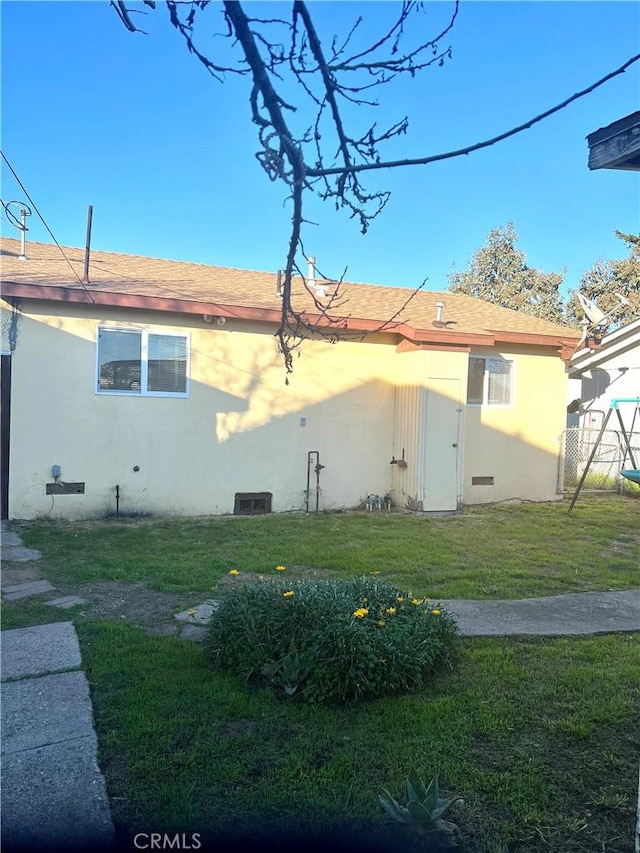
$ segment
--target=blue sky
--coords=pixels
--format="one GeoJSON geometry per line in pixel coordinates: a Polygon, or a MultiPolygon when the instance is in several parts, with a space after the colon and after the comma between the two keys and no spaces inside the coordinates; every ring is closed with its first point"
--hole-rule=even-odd
{"type": "MultiPolygon", "coordinates": [[[[2,2],[2,148],[62,245],[84,245],[87,205],[94,205],[93,245],[96,249],[273,271],[285,265],[290,213],[282,186],[270,183],[255,160],[256,134],[248,114],[248,82],[243,79],[213,80],[188,53],[161,8],[140,22],[150,35],[128,34],[107,2],[2,2]]],[[[551,272],[567,267],[565,284],[572,287],[598,257],[623,257],[626,250],[613,231],[639,231],[640,183],[638,172],[588,171],[585,135],[640,108],[640,61],[626,72],[537,126],[491,148],[441,163],[379,173],[366,181],[370,187],[391,189],[391,201],[363,237],[357,223],[328,204],[310,204],[305,246],[325,274],[338,277],[346,266],[348,280],[413,287],[427,277],[427,289],[445,290],[452,268],[462,269],[492,229],[513,219],[529,263],[551,272]]],[[[453,59],[381,93],[377,118],[382,124],[410,116],[409,133],[384,151],[385,157],[415,157],[463,147],[513,127],[594,82],[639,52],[640,6],[634,2],[463,2],[457,22],[446,42],[453,47],[453,59]]],[[[344,31],[360,13],[371,32],[379,32],[398,4],[334,2],[311,3],[323,40],[344,31]]],[[[445,1],[428,6],[427,26],[435,29],[452,7],[445,1]]],[[[23,193],[3,166],[2,199],[24,199],[23,193]]],[[[52,242],[35,215],[30,219],[30,239],[52,242]]],[[[287,3],[261,3],[260,16],[286,12],[287,3]]],[[[2,221],[2,233],[14,237],[19,233],[2,221]]]]}

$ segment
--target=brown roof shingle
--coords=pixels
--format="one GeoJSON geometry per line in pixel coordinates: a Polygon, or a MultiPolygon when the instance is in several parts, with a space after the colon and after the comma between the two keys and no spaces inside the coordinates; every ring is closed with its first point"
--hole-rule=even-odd
{"type": "MultiPolygon", "coordinates": [[[[209,313],[276,321],[282,302],[276,294],[276,274],[97,251],[91,251],[89,285],[83,285],[84,249],[63,247],[67,260],[54,244],[27,243],[27,260],[19,260],[20,241],[3,237],[0,242],[2,262],[1,273],[4,295],[102,303],[201,313],[207,307],[209,313]]],[[[349,317],[352,328],[370,329],[387,321],[396,314],[393,330],[415,341],[452,341],[459,338],[477,336],[550,345],[577,342],[580,336],[578,331],[461,294],[421,291],[403,308],[410,294],[407,289],[345,282],[340,285],[339,296],[331,314],[349,317]],[[446,329],[435,327],[436,300],[446,300],[443,320],[448,321],[446,329]]],[[[292,303],[297,310],[314,313],[313,304],[300,279],[294,279],[292,303]]],[[[337,285],[328,283],[328,296],[332,294],[337,285]]]]}

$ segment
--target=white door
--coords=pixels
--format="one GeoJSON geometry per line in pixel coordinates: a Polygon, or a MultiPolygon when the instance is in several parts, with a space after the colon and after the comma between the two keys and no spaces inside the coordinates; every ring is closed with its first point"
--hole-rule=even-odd
{"type": "Polygon", "coordinates": [[[425,511],[445,511],[457,509],[460,490],[460,454],[462,410],[459,379],[430,379],[426,402],[426,416],[423,422],[425,426],[423,437],[424,478],[423,483],[423,507],[425,511]]]}

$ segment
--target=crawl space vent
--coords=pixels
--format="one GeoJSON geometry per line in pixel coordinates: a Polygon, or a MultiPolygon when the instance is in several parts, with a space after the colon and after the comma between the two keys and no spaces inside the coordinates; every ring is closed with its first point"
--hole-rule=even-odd
{"type": "Polygon", "coordinates": [[[249,515],[264,514],[271,513],[272,509],[272,493],[266,492],[259,493],[235,493],[234,514],[249,515]]]}
{"type": "Polygon", "coordinates": [[[485,486],[490,486],[494,485],[494,476],[476,476],[472,478],[472,485],[485,486]]]}

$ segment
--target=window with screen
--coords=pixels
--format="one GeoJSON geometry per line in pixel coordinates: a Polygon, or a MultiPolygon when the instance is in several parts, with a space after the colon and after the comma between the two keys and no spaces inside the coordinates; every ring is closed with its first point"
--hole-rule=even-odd
{"type": "Polygon", "coordinates": [[[481,357],[471,356],[469,359],[467,397],[467,405],[504,406],[511,405],[513,397],[513,362],[499,357],[481,357]]]}
{"type": "Polygon", "coordinates": [[[188,336],[179,334],[150,332],[145,330],[101,329],[98,333],[98,361],[97,392],[149,396],[188,396],[188,336]]]}

